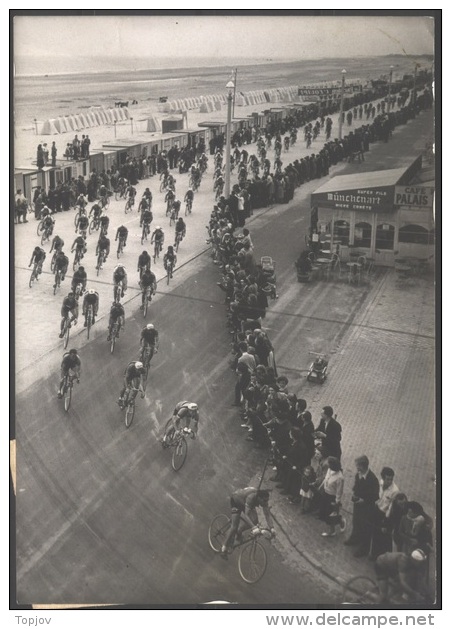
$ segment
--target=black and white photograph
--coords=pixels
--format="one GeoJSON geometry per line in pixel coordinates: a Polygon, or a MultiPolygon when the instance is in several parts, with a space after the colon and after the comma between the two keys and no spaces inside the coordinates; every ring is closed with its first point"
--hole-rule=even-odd
{"type": "Polygon", "coordinates": [[[264,624],[277,624],[276,610],[432,610],[441,607],[440,447],[441,417],[437,355],[439,341],[441,195],[436,193],[437,103],[440,98],[441,10],[326,11],[180,11],[10,10],[11,162],[10,270],[11,274],[10,554],[10,607],[40,614],[57,609],[267,609],[264,624]]]}

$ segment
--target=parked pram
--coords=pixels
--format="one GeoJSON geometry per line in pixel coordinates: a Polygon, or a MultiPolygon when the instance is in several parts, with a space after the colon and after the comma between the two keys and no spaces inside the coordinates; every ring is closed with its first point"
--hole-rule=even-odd
{"type": "MultiPolygon", "coordinates": [[[[314,359],[309,368],[307,376],[307,381],[318,382],[322,385],[326,379],[327,375],[328,362],[325,357],[325,356],[321,354],[316,354],[317,358],[314,359]]],[[[311,354],[314,352],[310,352],[311,354]]]]}
{"type": "Polygon", "coordinates": [[[270,256],[262,256],[261,259],[261,264],[262,270],[266,280],[266,284],[262,288],[263,292],[269,297],[275,300],[278,296],[276,290],[275,262],[273,260],[270,256]]]}

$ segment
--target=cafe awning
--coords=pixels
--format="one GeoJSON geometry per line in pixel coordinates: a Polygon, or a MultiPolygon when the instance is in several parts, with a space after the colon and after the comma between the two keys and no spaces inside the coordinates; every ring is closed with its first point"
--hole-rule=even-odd
{"type": "Polygon", "coordinates": [[[335,176],[326,182],[311,195],[311,202],[312,206],[335,209],[345,209],[359,211],[378,211],[382,212],[393,211],[395,186],[406,183],[411,177],[411,166],[402,168],[335,176]]]}

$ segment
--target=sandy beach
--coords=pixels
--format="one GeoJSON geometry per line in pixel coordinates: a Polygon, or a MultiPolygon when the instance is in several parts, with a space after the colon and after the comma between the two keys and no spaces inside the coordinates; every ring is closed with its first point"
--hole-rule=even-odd
{"type": "MultiPolygon", "coordinates": [[[[160,120],[170,114],[158,112],[159,96],[167,96],[169,100],[194,96],[224,93],[226,84],[230,77],[230,67],[206,67],[141,69],[127,72],[123,70],[96,73],[17,76],[14,83],[14,102],[15,132],[14,143],[15,167],[30,167],[35,160],[37,144],[46,142],[49,146],[55,140],[60,160],[67,143],[73,139],[74,132],[54,135],[40,135],[36,134],[44,121],[55,117],[86,112],[89,107],[98,106],[113,107],[116,100],[138,100],[137,104],[129,106],[129,112],[134,122],[127,121],[116,124],[116,138],[126,138],[146,134],[146,119],[154,115],[160,120]]],[[[409,58],[398,55],[371,58],[322,59],[283,63],[263,63],[238,66],[236,93],[296,85],[309,85],[325,82],[336,82],[343,67],[347,69],[347,81],[352,82],[366,82],[386,74],[391,64],[395,67],[394,79],[412,71],[412,63],[409,58]]],[[[115,139],[113,123],[80,131],[90,135],[92,149],[101,148],[104,142],[115,139]]],[[[188,111],[188,127],[195,127],[204,120],[226,120],[226,108],[221,111],[201,114],[198,109],[188,111]]],[[[277,107],[277,102],[265,105],[236,106],[235,117],[241,117],[271,107],[277,107]]]]}

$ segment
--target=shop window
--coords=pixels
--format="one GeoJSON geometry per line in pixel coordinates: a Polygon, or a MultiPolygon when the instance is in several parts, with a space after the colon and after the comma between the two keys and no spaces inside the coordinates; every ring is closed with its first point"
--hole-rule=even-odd
{"type": "Polygon", "coordinates": [[[370,224],[365,222],[362,222],[355,225],[354,232],[354,244],[356,247],[371,248],[371,234],[372,228],[370,224]]]}
{"type": "Polygon", "coordinates": [[[388,224],[379,224],[376,229],[376,249],[389,250],[394,250],[394,235],[395,229],[392,225],[388,224]]]}
{"type": "Polygon", "coordinates": [[[425,244],[429,244],[429,234],[428,230],[421,226],[413,224],[409,224],[411,225],[406,225],[399,229],[399,242],[406,243],[425,244]]]}
{"type": "Polygon", "coordinates": [[[333,234],[334,238],[334,242],[338,242],[343,245],[348,245],[349,243],[350,226],[348,222],[343,220],[339,220],[334,222],[334,232],[333,234]]]}

